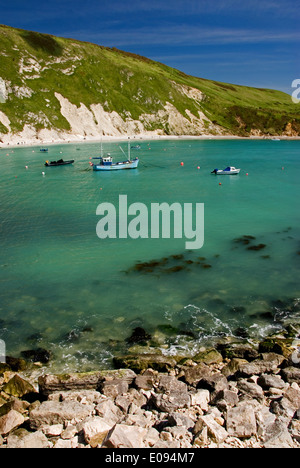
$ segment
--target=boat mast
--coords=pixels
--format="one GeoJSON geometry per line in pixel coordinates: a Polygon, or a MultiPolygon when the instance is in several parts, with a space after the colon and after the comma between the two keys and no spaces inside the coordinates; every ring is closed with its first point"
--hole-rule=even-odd
{"type": "Polygon", "coordinates": [[[101,159],[103,156],[103,149],[102,140],[103,132],[101,128],[101,140],[100,149],[100,153],[101,159]]]}

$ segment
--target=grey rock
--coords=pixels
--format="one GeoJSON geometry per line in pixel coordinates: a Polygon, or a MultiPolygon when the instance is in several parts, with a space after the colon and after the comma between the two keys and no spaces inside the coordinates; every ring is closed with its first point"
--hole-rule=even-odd
{"type": "Polygon", "coordinates": [[[128,392],[129,387],[132,383],[136,377],[136,373],[129,369],[121,369],[117,371],[112,371],[108,372],[101,377],[98,383],[98,387],[101,392],[108,397],[115,398],[119,395],[128,392]]]}
{"type": "Polygon", "coordinates": [[[0,435],[8,434],[9,432],[23,424],[25,420],[24,416],[22,415],[18,412],[14,410],[10,410],[9,412],[0,417],[0,435]]]}
{"type": "Polygon", "coordinates": [[[228,409],[226,422],[227,426],[227,431],[229,435],[243,439],[251,436],[256,434],[257,430],[256,419],[254,409],[250,406],[243,403],[233,408],[228,409]]]}
{"type": "Polygon", "coordinates": [[[186,392],[173,392],[169,394],[164,394],[160,393],[158,394],[154,394],[152,398],[155,405],[158,410],[168,413],[175,411],[180,408],[186,408],[190,407],[190,395],[186,392]]]}
{"type": "Polygon", "coordinates": [[[262,387],[252,382],[248,382],[248,381],[244,379],[240,379],[242,380],[239,380],[237,386],[239,390],[242,394],[247,396],[250,398],[254,398],[258,400],[263,400],[264,398],[264,393],[262,387]]]}
{"type": "Polygon", "coordinates": [[[207,437],[211,439],[214,443],[220,444],[225,441],[229,434],[221,425],[216,422],[212,415],[203,415],[205,416],[200,416],[194,427],[193,432],[196,438],[199,438],[199,436],[202,432],[204,428],[207,428],[207,437]]]}
{"type": "Polygon", "coordinates": [[[249,377],[255,375],[260,375],[266,373],[272,373],[276,372],[285,359],[284,356],[273,353],[262,353],[262,359],[257,359],[250,363],[242,365],[239,370],[239,375],[249,377]]]}
{"type": "Polygon", "coordinates": [[[138,375],[135,380],[135,386],[139,389],[147,390],[151,390],[153,386],[155,379],[156,378],[152,375],[138,375]]]}
{"type": "Polygon", "coordinates": [[[175,413],[170,413],[168,417],[168,422],[171,427],[174,426],[183,427],[187,429],[190,429],[194,427],[194,421],[190,418],[187,416],[183,414],[174,412],[175,413]]]}
{"type": "Polygon", "coordinates": [[[300,384],[300,368],[292,367],[287,367],[281,371],[281,374],[284,380],[289,383],[292,384],[290,383],[296,382],[299,386],[300,384]]]}
{"type": "Polygon", "coordinates": [[[227,380],[225,376],[220,373],[216,373],[212,375],[205,378],[201,379],[197,386],[197,388],[201,388],[209,390],[211,394],[211,399],[213,400],[217,397],[218,393],[226,389],[229,389],[229,385],[227,380]]]}
{"type": "Polygon", "coordinates": [[[167,375],[160,375],[159,378],[157,388],[157,392],[169,393],[182,392],[186,393],[187,391],[187,385],[183,382],[178,380],[176,377],[167,375]]]}
{"type": "Polygon", "coordinates": [[[123,424],[124,425],[117,424],[113,429],[109,435],[104,445],[109,448],[145,448],[144,438],[146,440],[148,433],[148,429],[135,426],[130,426],[123,424]]]}
{"type": "Polygon", "coordinates": [[[290,419],[294,417],[295,413],[299,410],[300,406],[300,390],[295,389],[290,386],[287,391],[286,391],[281,399],[277,401],[273,401],[270,406],[272,411],[277,415],[290,419]]]}
{"type": "Polygon", "coordinates": [[[276,420],[273,424],[269,426],[265,436],[264,443],[264,448],[291,448],[294,446],[292,438],[285,424],[281,420],[276,420]]]}
{"type": "Polygon", "coordinates": [[[52,445],[42,431],[30,432],[24,429],[19,429],[8,436],[7,441],[7,448],[19,448],[23,449],[34,448],[50,448],[52,445]]]}
{"type": "Polygon", "coordinates": [[[257,383],[265,390],[267,390],[272,387],[273,388],[281,389],[285,388],[286,384],[285,383],[280,376],[275,375],[263,374],[258,378],[257,383]]]}
{"type": "Polygon", "coordinates": [[[29,415],[30,419],[30,425],[31,429],[38,429],[42,426],[46,425],[63,424],[67,421],[75,420],[79,422],[81,420],[87,417],[93,412],[94,406],[92,405],[83,405],[78,402],[74,401],[57,402],[53,401],[45,401],[38,407],[31,410],[29,415]]]}
{"type": "Polygon", "coordinates": [[[237,405],[239,401],[239,398],[237,392],[231,390],[225,389],[220,391],[214,400],[213,403],[218,405],[221,401],[225,403],[226,404],[226,408],[229,407],[233,407],[237,405]]]}
{"type": "Polygon", "coordinates": [[[39,390],[42,395],[47,396],[52,393],[56,392],[73,391],[87,390],[92,389],[97,390],[99,381],[103,376],[101,372],[92,372],[90,373],[85,373],[83,374],[75,373],[60,375],[55,375],[47,374],[43,376],[39,377],[38,381],[39,385],[39,390]]]}
{"type": "Polygon", "coordinates": [[[200,364],[200,365],[189,367],[182,369],[181,375],[180,379],[187,383],[189,385],[193,386],[197,386],[200,380],[211,375],[211,371],[209,367],[204,364],[200,364]]]}
{"type": "Polygon", "coordinates": [[[199,389],[194,392],[189,392],[190,396],[191,406],[200,406],[200,408],[204,411],[208,411],[208,406],[210,402],[210,393],[208,390],[204,389],[199,389]]]}
{"type": "Polygon", "coordinates": [[[109,423],[102,418],[97,416],[90,416],[80,423],[77,427],[78,432],[82,431],[84,436],[85,441],[93,447],[103,444],[110,431],[111,431],[114,425],[114,422],[109,423]]]}
{"type": "Polygon", "coordinates": [[[119,406],[113,403],[113,401],[109,399],[105,400],[104,400],[97,405],[96,404],[95,410],[97,415],[109,421],[113,421],[116,423],[120,421],[123,416],[123,413],[119,406]]]}

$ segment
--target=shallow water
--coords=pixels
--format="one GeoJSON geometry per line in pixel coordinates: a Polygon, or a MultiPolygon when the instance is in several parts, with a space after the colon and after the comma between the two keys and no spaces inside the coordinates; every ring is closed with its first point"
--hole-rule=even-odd
{"type": "MultiPolygon", "coordinates": [[[[299,296],[299,157],[300,141],[242,140],[141,141],[141,151],[131,151],[141,159],[138,170],[104,173],[91,171],[89,157],[99,156],[99,145],[90,143],[50,146],[48,155],[39,152],[39,147],[7,149],[0,150],[0,229],[1,249],[0,272],[0,338],[6,342],[7,355],[17,355],[23,350],[41,347],[51,350],[53,354],[52,367],[74,370],[110,366],[112,354],[126,351],[125,341],[137,326],[145,328],[153,337],[153,343],[167,353],[194,352],[207,339],[215,336],[236,334],[242,327],[252,336],[261,336],[278,326],[278,317],[287,313],[288,302],[299,296]],[[127,195],[129,204],[136,202],[144,203],[149,208],[153,202],[205,203],[205,242],[201,250],[185,250],[185,239],[99,239],[96,234],[97,217],[96,210],[99,203],[109,202],[118,207],[119,194],[127,195]],[[229,165],[241,167],[239,176],[215,176],[210,173],[215,167],[223,168],[229,165]],[[61,159],[76,159],[73,166],[44,168],[44,159],[61,159]],[[260,245],[256,251],[248,249],[260,245]]],[[[117,159],[124,159],[117,142],[102,144],[117,159]]]]}

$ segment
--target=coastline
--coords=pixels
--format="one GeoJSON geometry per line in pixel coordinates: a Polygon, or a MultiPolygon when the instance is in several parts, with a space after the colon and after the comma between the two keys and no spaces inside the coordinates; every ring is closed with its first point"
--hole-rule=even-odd
{"type": "Polygon", "coordinates": [[[5,149],[23,147],[51,146],[55,145],[72,144],[97,143],[104,142],[118,142],[131,140],[132,141],[165,140],[247,140],[271,140],[274,138],[278,138],[283,141],[296,141],[300,140],[300,136],[279,135],[275,136],[268,135],[258,136],[254,135],[245,137],[230,134],[224,135],[217,135],[209,134],[193,136],[195,135],[162,135],[150,133],[149,134],[127,135],[122,135],[118,136],[114,135],[109,136],[105,135],[101,138],[98,136],[88,136],[84,137],[77,135],[66,134],[50,138],[38,138],[35,136],[21,137],[17,135],[8,136],[5,142],[0,140],[0,149],[5,149]]]}
{"type": "Polygon", "coordinates": [[[293,343],[296,335],[299,339],[300,324],[290,325],[289,330],[280,335],[268,337],[255,345],[239,344],[207,349],[192,359],[182,358],[178,361],[170,359],[156,360],[148,356],[148,360],[136,361],[133,367],[125,367],[122,361],[111,370],[55,375],[40,370],[37,362],[26,370],[26,363],[21,359],[7,358],[7,364],[0,364],[0,448],[91,448],[130,449],[187,449],[196,450],[200,448],[300,448],[300,355],[293,343]]]}

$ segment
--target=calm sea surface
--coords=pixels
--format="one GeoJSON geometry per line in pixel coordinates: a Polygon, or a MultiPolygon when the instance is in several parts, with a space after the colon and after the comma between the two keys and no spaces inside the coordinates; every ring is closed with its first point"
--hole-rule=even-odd
{"type": "MultiPolygon", "coordinates": [[[[299,209],[300,141],[242,140],[172,140],[166,141],[142,141],[140,150],[131,151],[141,159],[138,170],[109,172],[92,172],[89,162],[101,152],[98,144],[49,146],[49,154],[40,153],[39,147],[0,149],[0,231],[1,247],[0,270],[0,338],[5,341],[7,354],[16,356],[22,351],[40,347],[53,352],[52,369],[76,370],[110,367],[113,354],[127,352],[126,340],[136,327],[143,327],[152,337],[152,345],[161,348],[165,354],[193,353],[214,337],[247,333],[250,337],[261,336],[279,327],[278,317],[286,314],[289,302],[300,296],[299,285],[300,236],[299,209]],[[185,250],[185,239],[98,239],[95,226],[100,219],[96,214],[97,205],[104,202],[112,203],[118,209],[119,194],[127,195],[129,204],[136,202],[144,203],[150,211],[151,203],[205,203],[205,242],[201,250],[185,250]],[[239,176],[213,176],[211,170],[228,166],[242,168],[239,176]],[[76,159],[73,166],[45,168],[43,161],[61,159],[76,159]]],[[[127,153],[127,143],[109,143],[102,144],[118,160],[125,159],[119,146],[127,153]]]]}

